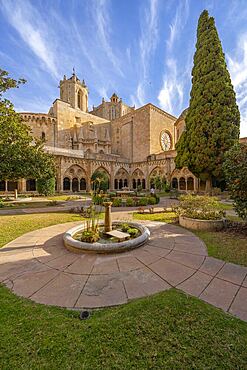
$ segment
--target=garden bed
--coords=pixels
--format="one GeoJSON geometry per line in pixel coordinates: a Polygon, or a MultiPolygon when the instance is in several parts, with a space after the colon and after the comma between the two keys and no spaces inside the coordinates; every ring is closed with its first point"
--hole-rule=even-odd
{"type": "Polygon", "coordinates": [[[219,231],[223,229],[224,227],[224,219],[214,220],[203,220],[190,218],[182,216],[179,216],[179,222],[180,226],[190,229],[195,230],[214,231],[219,231]]]}
{"type": "MultiPolygon", "coordinates": [[[[132,222],[128,222],[130,227],[138,229],[140,233],[137,237],[125,241],[119,242],[113,241],[109,239],[107,243],[106,238],[104,241],[100,240],[96,242],[92,243],[84,242],[74,238],[81,232],[85,229],[85,225],[79,225],[69,230],[64,234],[63,238],[65,247],[70,251],[77,253],[93,252],[94,253],[117,253],[136,248],[146,243],[150,235],[148,228],[142,225],[132,222]]],[[[115,222],[112,226],[117,226],[121,224],[119,222],[115,222]]]]}

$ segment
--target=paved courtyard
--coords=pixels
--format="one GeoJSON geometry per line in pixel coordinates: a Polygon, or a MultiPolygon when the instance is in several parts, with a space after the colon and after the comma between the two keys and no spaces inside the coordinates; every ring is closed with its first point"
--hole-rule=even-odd
{"type": "MultiPolygon", "coordinates": [[[[186,293],[204,300],[247,321],[247,268],[229,263],[207,256],[207,251],[203,242],[190,232],[175,225],[153,222],[144,222],[150,229],[151,235],[148,243],[138,249],[120,254],[107,255],[93,254],[74,254],[66,250],[63,245],[62,236],[65,231],[77,223],[60,224],[28,233],[11,242],[0,250],[0,281],[6,285],[17,295],[29,298],[36,302],[45,304],[77,309],[103,307],[127,303],[129,300],[143,297],[175,287],[186,293]]],[[[129,218],[127,213],[124,218],[129,218]]]]}

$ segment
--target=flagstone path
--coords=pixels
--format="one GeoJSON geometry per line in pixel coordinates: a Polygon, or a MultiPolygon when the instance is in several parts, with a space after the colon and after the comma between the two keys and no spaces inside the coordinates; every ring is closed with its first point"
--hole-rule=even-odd
{"type": "MultiPolygon", "coordinates": [[[[132,299],[146,296],[175,287],[190,295],[198,297],[211,304],[235,315],[247,321],[247,268],[213,258],[208,256],[204,243],[192,233],[175,225],[156,222],[143,222],[149,227],[151,234],[148,243],[141,247],[132,251],[119,254],[106,255],[88,254],[73,254],[64,248],[62,238],[63,233],[78,223],[71,223],[56,225],[28,233],[16,239],[0,249],[0,281],[15,293],[39,303],[77,309],[103,307],[111,306],[126,303],[132,299]]],[[[132,217],[126,213],[125,218],[132,217]]]]}

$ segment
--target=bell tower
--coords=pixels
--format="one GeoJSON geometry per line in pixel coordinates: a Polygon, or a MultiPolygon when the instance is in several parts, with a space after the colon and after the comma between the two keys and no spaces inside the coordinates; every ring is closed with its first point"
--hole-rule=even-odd
{"type": "Polygon", "coordinates": [[[76,76],[75,71],[73,68],[73,74],[68,80],[64,74],[64,79],[60,81],[60,99],[70,104],[73,108],[83,110],[81,111],[88,112],[88,89],[86,85],[84,80],[80,81],[80,79],[76,76]]]}

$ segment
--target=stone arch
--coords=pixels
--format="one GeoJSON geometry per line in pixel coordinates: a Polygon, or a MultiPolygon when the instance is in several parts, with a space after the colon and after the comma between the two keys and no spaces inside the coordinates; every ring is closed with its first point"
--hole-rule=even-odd
{"type": "Polygon", "coordinates": [[[128,188],[129,186],[129,174],[126,169],[122,168],[118,169],[116,173],[115,172],[114,181],[114,186],[115,190],[120,190],[123,188],[128,188]]]}
{"type": "Polygon", "coordinates": [[[182,190],[186,190],[186,181],[184,177],[180,177],[179,180],[179,189],[182,190]]]}
{"type": "Polygon", "coordinates": [[[27,179],[26,182],[26,191],[36,191],[36,180],[34,179],[27,179]]]}
{"type": "Polygon", "coordinates": [[[93,187],[93,183],[92,179],[93,175],[97,172],[102,172],[106,174],[108,178],[107,191],[110,187],[110,184],[111,176],[108,170],[103,166],[98,166],[100,167],[95,168],[92,173],[91,180],[91,184],[93,187]]]}
{"type": "MultiPolygon", "coordinates": [[[[193,191],[197,190],[197,185],[198,187],[197,180],[197,179],[191,171],[186,167],[185,167],[181,169],[174,169],[171,176],[172,182],[173,184],[173,182],[177,181],[178,186],[177,189],[183,191],[193,191]]],[[[172,184],[172,187],[174,188],[176,187],[172,184]]]]}
{"type": "Polygon", "coordinates": [[[86,190],[87,186],[88,177],[86,171],[82,167],[77,164],[74,164],[67,168],[68,169],[64,172],[63,179],[63,190],[66,191],[73,190],[71,191],[77,192],[81,190],[86,190]]]}
{"type": "Polygon", "coordinates": [[[164,172],[160,166],[155,166],[157,167],[154,167],[151,171],[149,175],[149,187],[151,188],[155,188],[154,179],[155,177],[159,176],[163,179],[167,180],[165,175],[164,172]]]}
{"type": "Polygon", "coordinates": [[[83,105],[83,95],[81,90],[79,90],[77,94],[77,107],[80,109],[82,109],[83,105]]]}
{"type": "Polygon", "coordinates": [[[3,180],[1,180],[0,183],[0,191],[6,191],[6,182],[3,180]]]}
{"type": "Polygon", "coordinates": [[[63,191],[70,191],[70,178],[68,177],[64,177],[63,180],[63,191]]]}
{"type": "Polygon", "coordinates": [[[172,189],[178,189],[178,181],[177,177],[173,177],[172,180],[171,185],[172,189]]]}
{"type": "Polygon", "coordinates": [[[187,190],[192,191],[194,190],[194,178],[191,176],[190,175],[187,179],[187,190]]]}
{"type": "Polygon", "coordinates": [[[141,186],[144,190],[146,187],[146,181],[145,176],[142,170],[138,168],[134,170],[132,174],[132,185],[133,189],[137,189],[138,186],[141,186]]]}

